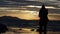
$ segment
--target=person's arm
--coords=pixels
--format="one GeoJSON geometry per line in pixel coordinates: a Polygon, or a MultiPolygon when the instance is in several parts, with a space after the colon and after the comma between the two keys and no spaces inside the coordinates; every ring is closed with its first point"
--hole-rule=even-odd
{"type": "Polygon", "coordinates": [[[48,9],[46,10],[47,12],[47,16],[48,14],[48,9]]]}
{"type": "Polygon", "coordinates": [[[39,17],[41,17],[42,12],[41,11],[43,10],[39,10],[39,17]]]}

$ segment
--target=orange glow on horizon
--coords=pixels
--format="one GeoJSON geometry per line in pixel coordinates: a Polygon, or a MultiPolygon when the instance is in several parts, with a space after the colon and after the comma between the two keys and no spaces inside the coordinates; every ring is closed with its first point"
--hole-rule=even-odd
{"type": "MultiPolygon", "coordinates": [[[[34,11],[29,11],[29,10],[21,10],[22,11],[18,10],[18,12],[17,11],[14,11],[10,13],[9,11],[8,13],[2,13],[2,14],[0,14],[0,16],[12,16],[12,17],[17,17],[21,19],[25,19],[25,20],[39,20],[40,18],[38,17],[38,11],[36,11],[34,12],[34,11]],[[20,11],[20,14],[19,11],[20,11]],[[17,13],[16,13],[17,12],[17,13]]],[[[49,14],[48,17],[49,20],[60,20],[60,14],[49,14]]],[[[12,10],[11,10],[12,11],[12,10]]]]}
{"type": "MultiPolygon", "coordinates": [[[[39,20],[39,17],[35,15],[31,14],[3,14],[5,15],[0,15],[1,16],[8,16],[17,17],[21,19],[30,20],[39,20]]],[[[60,18],[55,16],[56,15],[49,15],[48,18],[50,20],[60,20],[60,18]]],[[[59,16],[59,15],[58,14],[58,16],[59,16]]]]}

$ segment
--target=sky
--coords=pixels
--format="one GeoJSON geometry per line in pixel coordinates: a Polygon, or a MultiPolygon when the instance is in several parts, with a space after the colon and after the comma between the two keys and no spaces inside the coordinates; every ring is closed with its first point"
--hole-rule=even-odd
{"type": "MultiPolygon", "coordinates": [[[[24,2],[18,1],[20,2],[12,1],[8,0],[10,1],[7,0],[2,0],[4,1],[0,1],[0,17],[3,16],[8,16],[17,17],[21,19],[30,20],[39,20],[41,18],[38,17],[39,13],[39,11],[43,2],[42,0],[37,0],[38,1],[36,2],[28,2],[30,3],[26,2],[24,2]],[[42,3],[39,3],[40,2],[42,3]],[[1,7],[2,6],[4,7],[1,7]]],[[[43,4],[47,5],[45,7],[49,10],[48,13],[49,13],[48,16],[49,20],[60,20],[60,1],[58,0],[45,0],[45,3],[43,4]]],[[[36,1],[36,0],[25,0],[27,1],[36,1]]],[[[26,1],[24,0],[22,0],[24,1],[26,1]]]]}

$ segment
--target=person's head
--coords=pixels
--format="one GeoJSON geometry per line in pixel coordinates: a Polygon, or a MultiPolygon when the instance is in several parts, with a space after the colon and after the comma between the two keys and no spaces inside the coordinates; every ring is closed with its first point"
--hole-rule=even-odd
{"type": "Polygon", "coordinates": [[[43,3],[42,8],[43,9],[45,9],[45,5],[43,3]]]}

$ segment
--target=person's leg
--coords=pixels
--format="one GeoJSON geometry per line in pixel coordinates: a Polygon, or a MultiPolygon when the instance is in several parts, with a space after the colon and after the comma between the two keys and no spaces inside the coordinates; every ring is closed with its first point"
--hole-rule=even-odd
{"type": "Polygon", "coordinates": [[[42,25],[40,25],[40,34],[42,34],[42,25]]]}
{"type": "Polygon", "coordinates": [[[44,34],[47,34],[46,29],[46,23],[44,26],[44,34]]]}

